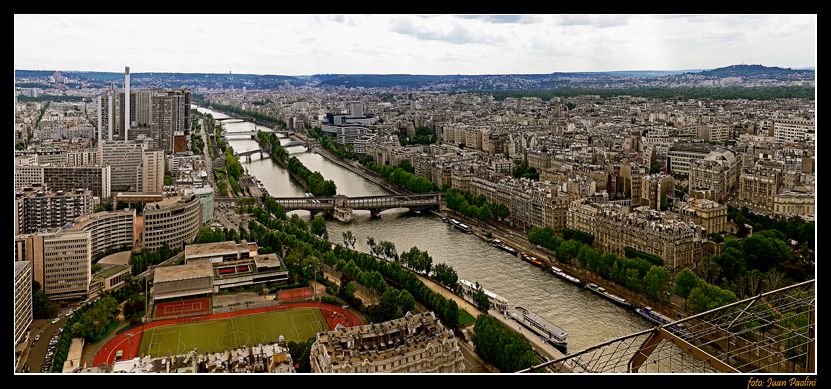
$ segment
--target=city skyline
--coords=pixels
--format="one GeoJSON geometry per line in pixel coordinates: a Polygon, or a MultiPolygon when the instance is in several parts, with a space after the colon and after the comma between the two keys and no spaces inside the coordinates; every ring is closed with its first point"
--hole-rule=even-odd
{"type": "Polygon", "coordinates": [[[740,63],[791,68],[816,67],[816,15],[227,15],[15,15],[15,69],[118,71],[128,62],[138,72],[227,73],[290,75],[339,74],[529,74],[536,73],[711,69],[740,63]],[[83,47],[110,47],[108,56],[85,56],[83,47]],[[38,54],[49,51],[49,58],[38,54]]]}

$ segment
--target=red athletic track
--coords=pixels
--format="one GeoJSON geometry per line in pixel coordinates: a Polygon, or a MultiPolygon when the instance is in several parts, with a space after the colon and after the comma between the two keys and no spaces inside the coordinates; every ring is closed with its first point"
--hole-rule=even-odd
{"type": "Polygon", "coordinates": [[[156,305],[154,317],[158,318],[166,316],[172,316],[184,314],[199,313],[199,312],[208,313],[210,312],[210,300],[206,298],[189,300],[161,303],[156,305]]]}
{"type": "Polygon", "coordinates": [[[300,288],[296,288],[284,290],[281,290],[278,292],[279,300],[283,301],[287,301],[303,299],[309,298],[313,297],[313,292],[311,288],[307,287],[300,288]]]}
{"type": "Polygon", "coordinates": [[[131,359],[138,356],[141,340],[141,335],[145,330],[163,326],[221,319],[254,314],[303,308],[319,308],[331,329],[334,329],[337,324],[341,324],[347,327],[363,324],[359,317],[353,313],[343,309],[339,306],[330,304],[314,302],[297,302],[268,307],[256,308],[231,312],[205,315],[176,319],[159,320],[147,323],[128,330],[118,335],[112,339],[99,350],[94,359],[93,366],[98,366],[103,364],[112,365],[117,351],[123,349],[122,359],[131,359]],[[331,317],[334,311],[337,317],[331,317]],[[131,340],[128,334],[133,335],[131,340]]]}

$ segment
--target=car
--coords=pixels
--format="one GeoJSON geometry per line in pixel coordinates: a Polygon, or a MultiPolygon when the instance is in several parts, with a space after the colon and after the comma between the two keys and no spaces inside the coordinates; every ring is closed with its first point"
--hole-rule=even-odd
{"type": "Polygon", "coordinates": [[[54,324],[60,321],[60,317],[57,318],[50,322],[53,324],[54,324]]]}
{"type": "Polygon", "coordinates": [[[35,336],[34,341],[35,342],[37,342],[40,338],[40,334],[39,334],[35,336]]]}

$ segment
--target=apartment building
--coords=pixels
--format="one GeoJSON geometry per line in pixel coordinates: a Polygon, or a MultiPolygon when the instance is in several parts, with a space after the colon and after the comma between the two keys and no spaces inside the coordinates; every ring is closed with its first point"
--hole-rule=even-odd
{"type": "Polygon", "coordinates": [[[443,326],[432,311],[413,315],[408,312],[404,317],[385,322],[353,327],[338,327],[334,330],[318,333],[310,353],[312,373],[452,373],[463,372],[465,368],[464,359],[453,332],[443,326]]]}
{"type": "Polygon", "coordinates": [[[16,234],[32,233],[44,229],[58,228],[70,222],[78,217],[92,213],[94,209],[92,192],[85,189],[77,189],[71,192],[57,191],[52,191],[47,188],[38,186],[25,188],[21,191],[15,193],[15,223],[17,227],[16,234]]]}

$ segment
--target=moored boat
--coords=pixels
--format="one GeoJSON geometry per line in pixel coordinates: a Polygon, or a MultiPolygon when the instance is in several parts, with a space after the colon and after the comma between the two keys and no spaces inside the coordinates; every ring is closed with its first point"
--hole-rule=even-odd
{"type": "Polygon", "coordinates": [[[581,281],[577,278],[570,275],[564,272],[564,271],[557,267],[551,266],[551,269],[554,274],[566,280],[575,284],[580,285],[581,281]]]}
{"type": "Polygon", "coordinates": [[[609,300],[614,303],[628,308],[632,305],[625,299],[619,296],[613,294],[605,290],[605,288],[593,283],[586,284],[586,288],[595,293],[609,300]]]}
{"type": "Polygon", "coordinates": [[[516,310],[519,314],[513,312],[509,312],[508,316],[540,336],[542,340],[550,344],[567,355],[567,339],[568,333],[558,326],[544,319],[533,312],[517,305],[516,310]]]}

